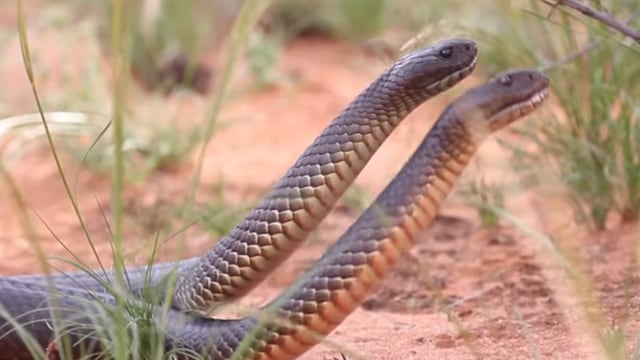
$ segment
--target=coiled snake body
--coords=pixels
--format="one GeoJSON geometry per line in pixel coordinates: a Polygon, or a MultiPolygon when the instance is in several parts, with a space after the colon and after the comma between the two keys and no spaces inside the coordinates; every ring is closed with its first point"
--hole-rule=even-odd
{"type": "MultiPolygon", "coordinates": [[[[382,279],[414,241],[418,233],[427,228],[435,217],[437,210],[480,143],[486,136],[534,110],[545,98],[548,83],[546,77],[534,70],[519,70],[505,74],[486,84],[472,89],[448,106],[414,154],[372,205],[323,256],[312,268],[265,308],[261,315],[232,320],[210,319],[174,310],[169,311],[166,331],[168,347],[185,347],[212,359],[227,359],[234,355],[249,359],[293,359],[306,351],[343,321],[364,299],[372,287],[382,279]],[[243,339],[248,343],[248,347],[238,348],[243,339]]],[[[239,245],[230,244],[200,260],[189,260],[189,269],[198,269],[205,275],[187,276],[178,281],[179,287],[191,284],[192,290],[179,292],[178,307],[190,309],[205,309],[218,299],[215,295],[235,296],[244,292],[262,278],[248,261],[249,270],[242,272],[244,262],[238,254],[248,252],[257,235],[239,239],[239,245]],[[195,280],[210,286],[211,277],[217,270],[230,280],[213,286],[216,293],[195,280]],[[226,263],[239,266],[215,267],[224,263],[215,259],[225,259],[226,263]]],[[[298,178],[295,183],[281,182],[275,189],[286,195],[302,195],[302,206],[308,211],[299,221],[307,234],[335,201],[335,196],[322,193],[328,189],[344,191],[344,187],[331,185],[333,180],[323,175],[322,166],[340,159],[359,170],[363,167],[362,158],[368,158],[375,148],[390,131],[376,130],[358,123],[351,133],[361,136],[344,135],[345,139],[359,140],[361,145],[350,147],[353,155],[335,158],[315,154],[313,145],[304,153],[313,158],[312,165],[318,172],[299,178],[294,174],[306,164],[300,161],[284,178],[298,178]],[[321,189],[309,195],[311,206],[305,207],[304,191],[278,190],[276,189],[321,189]]],[[[52,319],[48,307],[49,293],[39,277],[0,277],[0,302],[12,316],[19,316],[18,322],[41,343],[51,342],[51,332],[42,321],[52,319]]],[[[449,40],[403,58],[380,78],[394,79],[393,69],[421,73],[427,70],[412,61],[438,54],[449,59],[461,52],[466,55],[456,71],[449,67],[449,74],[443,77],[449,85],[458,80],[464,72],[469,72],[475,62],[475,44],[468,40],[449,40]]],[[[265,269],[274,267],[269,261],[278,263],[292,251],[302,237],[294,231],[290,237],[270,236],[269,250],[257,253],[259,260],[256,268],[265,269]]],[[[88,298],[83,288],[71,287],[71,279],[56,277],[56,286],[68,296],[56,298],[66,317],[90,302],[75,300],[88,298]]],[[[15,333],[7,333],[0,318],[0,346],[14,348],[16,355],[25,350],[15,333]]],[[[271,211],[255,213],[273,221],[282,221],[280,207],[285,200],[265,201],[260,204],[271,211]]],[[[407,98],[395,96],[395,101],[386,102],[384,106],[394,106],[404,116],[417,105],[415,98],[408,103],[407,98]]],[[[366,103],[356,114],[366,111],[386,111],[375,102],[377,95],[371,93],[372,99],[361,96],[358,101],[366,103]]],[[[244,234],[262,230],[271,235],[284,234],[285,230],[269,232],[270,228],[248,221],[244,234]]],[[[343,125],[341,132],[325,131],[321,137],[344,133],[351,125],[343,125]]],[[[392,92],[408,91],[405,87],[392,87],[392,92]]],[[[352,179],[356,175],[350,171],[345,178],[352,179]]],[[[336,177],[341,178],[340,171],[334,166],[336,177]]],[[[81,283],[92,287],[89,281],[81,279],[81,283]]],[[[275,195],[266,199],[284,199],[275,195]]],[[[303,228],[296,222],[295,230],[303,228]]]]}

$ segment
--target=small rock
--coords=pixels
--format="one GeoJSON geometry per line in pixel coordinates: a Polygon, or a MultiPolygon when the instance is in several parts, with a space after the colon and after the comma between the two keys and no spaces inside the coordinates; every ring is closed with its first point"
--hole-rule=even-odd
{"type": "Polygon", "coordinates": [[[381,300],[374,297],[372,297],[363,302],[361,306],[364,309],[369,310],[373,310],[381,308],[384,304],[381,300]]]}
{"type": "Polygon", "coordinates": [[[488,243],[493,246],[510,246],[515,244],[515,240],[514,237],[510,234],[496,232],[491,237],[488,243]]]}
{"type": "Polygon", "coordinates": [[[446,334],[440,334],[435,337],[435,343],[434,345],[438,348],[452,348],[456,346],[454,338],[450,335],[446,334]]]}

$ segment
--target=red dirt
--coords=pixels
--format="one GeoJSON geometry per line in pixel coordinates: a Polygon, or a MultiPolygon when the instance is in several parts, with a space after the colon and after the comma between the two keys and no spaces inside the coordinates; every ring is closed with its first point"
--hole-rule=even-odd
{"type": "MultiPolygon", "coordinates": [[[[602,358],[596,343],[592,338],[571,282],[551,255],[531,238],[506,223],[494,229],[483,229],[474,210],[464,205],[458,195],[448,200],[433,228],[420,239],[417,245],[367,301],[327,338],[341,349],[368,359],[529,359],[567,359],[602,358]]],[[[382,69],[383,65],[363,54],[356,46],[315,39],[297,41],[287,47],[278,66],[279,72],[298,79],[260,92],[246,93],[239,84],[220,117],[233,123],[215,134],[207,150],[199,201],[213,198],[211,187],[224,178],[227,198],[233,203],[241,203],[266,191],[329,121],[382,69]]],[[[637,251],[637,227],[633,224],[618,224],[601,233],[588,232],[572,224],[556,224],[561,218],[555,204],[532,193],[512,195],[508,208],[533,227],[551,234],[561,248],[574,246],[583,261],[605,322],[599,326],[625,327],[628,351],[635,342],[638,325],[640,279],[634,267],[628,276],[633,251],[637,251]]],[[[42,221],[82,259],[97,266],[66,197],[50,154],[45,145],[28,153],[9,169],[25,198],[32,215],[41,245],[49,255],[70,257],[42,224],[42,221]]],[[[186,165],[172,171],[155,173],[142,184],[126,188],[126,245],[133,255],[131,262],[143,263],[154,234],[168,220],[162,204],[177,205],[185,198],[194,167],[186,165]]],[[[390,138],[356,182],[374,194],[381,190],[412,151],[446,102],[474,81],[466,80],[461,86],[419,108],[390,138]]],[[[314,261],[356,217],[353,211],[333,211],[312,240],[242,302],[246,304],[264,304],[314,261]]],[[[2,185],[0,215],[0,274],[36,273],[41,271],[6,187],[2,185]]],[[[109,214],[109,179],[83,169],[78,177],[78,198],[84,218],[102,259],[109,264],[109,233],[103,213],[109,214]]],[[[0,62],[0,75],[11,92],[0,99],[14,113],[34,111],[16,43],[10,43],[0,62]]],[[[183,249],[178,240],[170,241],[160,258],[168,259],[182,249],[181,257],[202,254],[214,241],[196,226],[187,233],[183,249]]],[[[51,71],[65,61],[82,61],[81,55],[55,52],[60,38],[37,31],[31,41],[48,54],[38,65],[51,71]]],[[[194,95],[164,99],[160,111],[170,111],[185,119],[203,115],[206,102],[194,95]]],[[[509,172],[506,156],[493,140],[483,146],[478,156],[492,165],[483,167],[483,172],[493,178],[509,172]]],[[[310,351],[303,360],[341,358],[335,347],[323,344],[310,351]]],[[[42,88],[64,92],[64,83],[52,77],[42,88]]],[[[66,157],[67,174],[74,175],[78,165],[66,157]]],[[[474,169],[469,169],[466,177],[474,176],[474,169]]]]}

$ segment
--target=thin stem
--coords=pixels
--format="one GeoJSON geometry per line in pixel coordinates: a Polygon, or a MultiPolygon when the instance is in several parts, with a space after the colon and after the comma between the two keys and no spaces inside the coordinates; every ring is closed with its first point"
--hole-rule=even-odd
{"type": "Polygon", "coordinates": [[[203,137],[204,141],[197,158],[197,163],[185,211],[190,211],[195,201],[196,190],[200,181],[206,150],[210,142],[217,123],[217,119],[223,104],[234,67],[241,52],[247,44],[248,37],[250,32],[258,21],[260,17],[269,5],[270,1],[264,0],[252,0],[243,2],[230,36],[230,47],[218,86],[218,90],[216,96],[208,113],[207,120],[203,137]]]}
{"type": "MultiPolygon", "coordinates": [[[[124,35],[128,22],[126,17],[127,11],[124,0],[114,0],[112,8],[111,39],[113,74],[114,78],[113,91],[113,124],[114,161],[112,185],[112,194],[111,204],[113,227],[112,238],[114,250],[113,255],[113,265],[118,285],[123,289],[125,285],[122,242],[123,232],[123,199],[124,177],[124,155],[123,151],[124,133],[124,112],[126,81],[129,47],[124,35]]],[[[116,326],[115,343],[115,359],[128,359],[128,338],[126,329],[124,312],[127,306],[122,296],[116,296],[116,310],[113,315],[116,326]]]]}
{"type": "Polygon", "coordinates": [[[586,16],[602,23],[628,37],[640,44],[640,31],[635,29],[605,12],[599,11],[589,6],[582,2],[574,0],[557,0],[553,1],[547,0],[541,0],[545,3],[553,7],[563,6],[570,8],[579,12],[586,16]]]}

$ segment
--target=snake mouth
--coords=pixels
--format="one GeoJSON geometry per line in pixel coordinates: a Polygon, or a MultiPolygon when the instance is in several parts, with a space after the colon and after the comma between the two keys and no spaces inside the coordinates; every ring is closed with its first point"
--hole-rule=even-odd
{"type": "Polygon", "coordinates": [[[456,71],[451,73],[439,81],[434,83],[427,87],[427,91],[441,91],[444,89],[451,87],[470,74],[474,69],[476,65],[477,61],[477,57],[473,57],[472,61],[466,66],[456,71]]]}
{"type": "Polygon", "coordinates": [[[549,95],[549,90],[547,84],[540,90],[535,92],[524,100],[510,104],[500,110],[488,119],[492,130],[497,130],[511,123],[516,120],[525,116],[531,113],[541,105],[549,95]]]}

